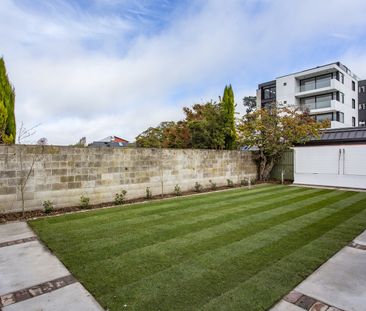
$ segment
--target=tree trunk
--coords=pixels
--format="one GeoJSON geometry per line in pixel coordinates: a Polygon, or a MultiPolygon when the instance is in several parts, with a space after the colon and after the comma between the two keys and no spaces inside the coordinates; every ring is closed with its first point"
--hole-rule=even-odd
{"type": "Polygon", "coordinates": [[[267,157],[262,157],[260,162],[259,169],[259,179],[263,181],[264,181],[268,180],[271,172],[274,166],[275,161],[271,158],[272,159],[267,159],[267,157]]]}

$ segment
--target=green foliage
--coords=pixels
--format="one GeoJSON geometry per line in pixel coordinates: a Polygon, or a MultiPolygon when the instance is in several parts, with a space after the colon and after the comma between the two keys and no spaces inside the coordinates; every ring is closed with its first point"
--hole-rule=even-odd
{"type": "Polygon", "coordinates": [[[273,167],[286,151],[295,144],[300,144],[304,143],[312,137],[318,137],[320,128],[329,127],[329,122],[318,123],[306,112],[294,108],[290,108],[279,106],[276,102],[267,108],[257,110],[245,115],[238,127],[241,137],[241,143],[246,146],[258,148],[257,158],[259,162],[259,180],[267,180],[273,167]]]}
{"type": "Polygon", "coordinates": [[[116,205],[120,205],[124,203],[125,197],[127,193],[127,191],[125,190],[121,190],[120,192],[115,194],[114,204],[116,205]]]}
{"type": "Polygon", "coordinates": [[[234,188],[234,182],[232,180],[228,179],[227,180],[227,186],[232,188],[233,186],[234,188]]]}
{"type": "Polygon", "coordinates": [[[42,205],[44,209],[44,212],[47,214],[51,213],[54,209],[53,202],[49,200],[47,200],[43,202],[42,205]]]}
{"type": "Polygon", "coordinates": [[[13,87],[9,81],[6,71],[5,64],[3,58],[0,58],[0,143],[7,143],[7,144],[15,142],[16,132],[15,116],[14,112],[15,92],[13,87]]]}
{"type": "Polygon", "coordinates": [[[234,149],[236,146],[235,113],[234,94],[231,86],[225,87],[223,98],[219,103],[212,101],[201,104],[195,104],[191,107],[184,107],[183,110],[185,114],[184,120],[176,122],[162,122],[156,127],[151,127],[136,137],[136,146],[148,148],[184,148],[207,149],[234,149]]]}
{"type": "Polygon", "coordinates": [[[191,147],[197,149],[225,149],[225,134],[223,128],[223,118],[221,106],[220,104],[211,101],[204,104],[196,104],[191,108],[186,107],[183,109],[186,115],[185,121],[187,122],[191,138],[191,147]]]}
{"type": "Polygon", "coordinates": [[[256,96],[245,96],[243,99],[243,104],[246,109],[246,112],[247,114],[250,113],[255,110],[257,104],[256,101],[257,100],[256,96]]]}
{"type": "Polygon", "coordinates": [[[213,182],[211,181],[213,180],[209,180],[210,185],[210,189],[213,190],[217,190],[217,184],[213,182]]]}
{"type": "Polygon", "coordinates": [[[146,190],[146,194],[145,198],[148,199],[152,199],[152,192],[149,186],[148,188],[147,186],[146,190]]]}
{"type": "Polygon", "coordinates": [[[196,182],[194,186],[194,191],[198,193],[203,191],[203,187],[200,183],[196,182]]]}
{"type": "Polygon", "coordinates": [[[90,198],[85,195],[82,195],[80,198],[80,208],[83,209],[89,209],[90,207],[90,198]]]}
{"type": "Polygon", "coordinates": [[[175,195],[177,196],[181,196],[181,189],[179,185],[177,184],[176,183],[174,190],[175,195]]]}
{"type": "Polygon", "coordinates": [[[222,99],[221,105],[223,118],[223,127],[225,139],[225,149],[230,150],[236,148],[236,143],[237,137],[235,123],[235,110],[234,95],[233,90],[231,85],[225,86],[224,93],[222,99]]]}
{"type": "Polygon", "coordinates": [[[253,185],[257,182],[256,181],[254,178],[247,178],[240,181],[240,183],[241,186],[248,186],[250,185],[248,184],[253,185]]]}

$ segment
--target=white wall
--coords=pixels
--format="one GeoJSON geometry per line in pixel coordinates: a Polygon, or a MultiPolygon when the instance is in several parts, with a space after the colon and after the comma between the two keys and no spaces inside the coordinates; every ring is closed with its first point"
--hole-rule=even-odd
{"type": "MultiPolygon", "coordinates": [[[[294,106],[299,104],[299,100],[295,96],[298,92],[299,80],[302,79],[328,73],[334,71],[341,71],[344,75],[344,84],[334,79],[332,80],[332,84],[329,90],[334,88],[345,94],[345,102],[337,106],[337,111],[344,112],[344,123],[334,121],[330,124],[332,128],[343,127],[352,127],[352,117],[356,118],[356,126],[358,123],[358,81],[352,77],[335,64],[330,65],[321,67],[277,78],[276,81],[276,98],[278,102],[290,106],[294,106]],[[352,90],[352,81],[355,81],[356,85],[355,91],[352,90]],[[352,99],[355,99],[355,109],[352,108],[352,99]]],[[[314,95],[317,91],[313,90],[309,92],[309,96],[314,95]]],[[[332,112],[328,110],[323,112],[332,112]]]]}
{"type": "Polygon", "coordinates": [[[289,106],[293,106],[298,104],[296,101],[295,95],[296,91],[296,81],[294,77],[294,75],[291,75],[282,77],[276,79],[276,98],[279,103],[288,105],[289,106]]]}
{"type": "Polygon", "coordinates": [[[330,146],[307,146],[294,148],[294,183],[301,184],[329,186],[357,188],[366,189],[366,145],[332,145],[330,146]]]}

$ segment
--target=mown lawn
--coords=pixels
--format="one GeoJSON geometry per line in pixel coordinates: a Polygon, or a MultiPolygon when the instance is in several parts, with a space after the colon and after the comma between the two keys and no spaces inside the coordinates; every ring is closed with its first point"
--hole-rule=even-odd
{"type": "Polygon", "coordinates": [[[326,260],[366,228],[366,193],[273,185],[266,185],[249,189],[236,189],[228,191],[93,211],[31,221],[30,224],[48,246],[106,309],[117,310],[266,310],[326,260]]]}

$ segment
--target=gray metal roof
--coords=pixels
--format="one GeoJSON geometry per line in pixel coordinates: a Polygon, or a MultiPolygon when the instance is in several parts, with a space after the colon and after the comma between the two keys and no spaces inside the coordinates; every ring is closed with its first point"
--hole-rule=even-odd
{"type": "Polygon", "coordinates": [[[313,138],[305,144],[307,145],[317,145],[338,144],[342,144],[357,143],[366,144],[366,127],[349,127],[351,128],[328,129],[321,132],[320,138],[313,138]]]}

